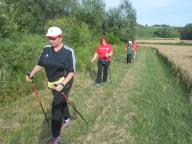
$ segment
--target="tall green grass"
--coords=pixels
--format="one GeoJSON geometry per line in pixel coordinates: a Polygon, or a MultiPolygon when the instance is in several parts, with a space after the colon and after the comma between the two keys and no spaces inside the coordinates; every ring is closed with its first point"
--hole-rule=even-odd
{"type": "Polygon", "coordinates": [[[132,131],[136,138],[136,143],[141,144],[190,144],[192,141],[192,125],[191,123],[192,119],[191,115],[192,115],[191,107],[188,102],[184,97],[185,93],[181,86],[177,81],[177,80],[172,73],[169,67],[156,57],[155,52],[151,49],[142,49],[139,53],[140,56],[145,54],[145,56],[142,60],[140,59],[137,65],[134,67],[136,72],[135,74],[135,78],[138,82],[138,85],[134,89],[135,92],[132,93],[132,99],[137,108],[135,111],[136,115],[134,122],[135,126],[132,131]]]}
{"type": "MultiPolygon", "coordinates": [[[[0,91],[1,95],[0,99],[0,103],[3,104],[9,103],[14,101],[20,97],[20,98],[30,93],[30,87],[24,82],[26,73],[29,72],[36,63],[43,46],[44,46],[45,39],[38,35],[33,35],[26,33],[22,33],[24,34],[20,34],[10,37],[12,38],[2,40],[0,41],[1,49],[1,64],[2,68],[0,70],[1,70],[5,72],[4,79],[5,80],[4,85],[1,86],[0,91]]],[[[38,77],[42,80],[42,75],[38,77]]]]}

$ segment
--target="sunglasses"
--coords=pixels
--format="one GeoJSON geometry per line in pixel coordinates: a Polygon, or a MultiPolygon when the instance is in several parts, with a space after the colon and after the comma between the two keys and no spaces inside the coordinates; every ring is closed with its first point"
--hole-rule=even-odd
{"type": "Polygon", "coordinates": [[[57,39],[58,37],[53,38],[49,37],[48,36],[49,40],[53,40],[53,41],[57,39]]]}

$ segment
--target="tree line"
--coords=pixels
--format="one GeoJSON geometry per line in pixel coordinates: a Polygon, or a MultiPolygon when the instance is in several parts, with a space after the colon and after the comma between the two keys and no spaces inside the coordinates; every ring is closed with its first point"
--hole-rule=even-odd
{"type": "Polygon", "coordinates": [[[5,37],[9,37],[13,33],[18,32],[22,33],[26,31],[34,33],[42,33],[45,31],[45,27],[47,21],[57,19],[64,17],[69,17],[81,22],[85,22],[93,33],[96,34],[103,32],[113,32],[115,36],[120,37],[121,40],[126,40],[127,37],[132,39],[134,38],[136,22],[136,10],[132,6],[129,0],[124,0],[117,8],[113,8],[106,10],[105,4],[103,0],[53,0],[55,1],[49,0],[0,0],[0,13],[1,11],[0,20],[0,36],[5,37]]]}
{"type": "Polygon", "coordinates": [[[192,40],[192,23],[190,24],[188,24],[182,29],[180,37],[181,40],[192,40]]]}

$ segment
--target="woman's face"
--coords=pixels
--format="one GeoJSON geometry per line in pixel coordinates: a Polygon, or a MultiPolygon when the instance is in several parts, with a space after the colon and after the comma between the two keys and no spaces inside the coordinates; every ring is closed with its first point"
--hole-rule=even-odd
{"type": "Polygon", "coordinates": [[[51,45],[51,46],[55,47],[59,46],[60,42],[61,44],[62,38],[63,37],[57,37],[55,38],[49,38],[49,42],[51,45]]]}
{"type": "Polygon", "coordinates": [[[102,45],[106,45],[107,44],[105,39],[102,39],[102,45]]]}

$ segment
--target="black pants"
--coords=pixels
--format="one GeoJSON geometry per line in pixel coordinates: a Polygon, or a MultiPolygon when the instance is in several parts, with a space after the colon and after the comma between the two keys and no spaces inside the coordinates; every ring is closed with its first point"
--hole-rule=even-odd
{"type": "Polygon", "coordinates": [[[109,63],[106,61],[99,60],[98,63],[98,70],[96,82],[97,84],[101,84],[101,82],[106,82],[107,81],[108,73],[109,63]],[[102,72],[103,74],[103,79],[102,76],[102,72]]]}
{"type": "Polygon", "coordinates": [[[127,63],[131,63],[132,61],[132,54],[127,54],[127,63]]]}
{"type": "MultiPolygon", "coordinates": [[[[58,137],[60,134],[63,118],[65,119],[70,117],[70,115],[68,105],[64,97],[61,93],[62,92],[59,92],[52,90],[53,95],[54,95],[52,103],[52,136],[54,137],[58,137]]],[[[72,85],[72,81],[70,81],[65,87],[62,91],[67,97],[68,95],[72,85]]]]}

